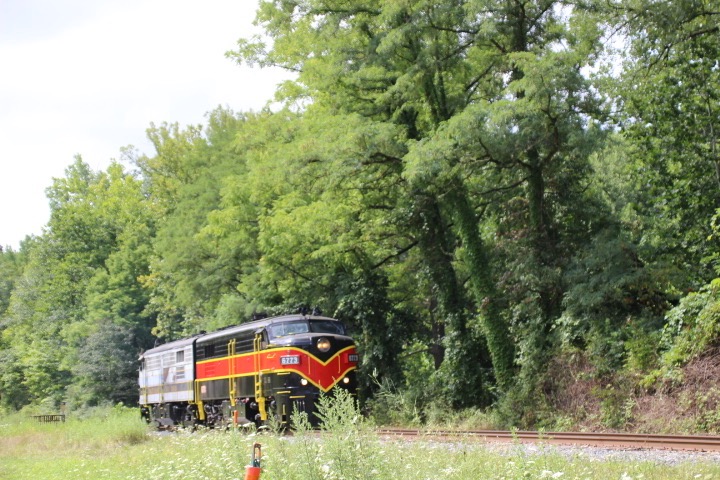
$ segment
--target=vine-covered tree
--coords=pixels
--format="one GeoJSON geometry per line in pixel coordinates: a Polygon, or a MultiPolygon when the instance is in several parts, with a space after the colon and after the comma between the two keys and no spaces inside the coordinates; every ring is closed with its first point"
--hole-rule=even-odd
{"type": "Polygon", "coordinates": [[[477,404],[489,400],[481,368],[470,368],[483,357],[486,341],[498,385],[505,390],[513,383],[515,348],[520,346],[523,358],[540,347],[554,317],[559,314],[563,289],[557,272],[562,258],[572,251],[572,243],[588,224],[571,225],[562,217],[582,213],[581,190],[589,156],[599,138],[590,118],[597,112],[597,97],[580,69],[595,59],[599,51],[598,34],[590,18],[580,7],[564,8],[561,2],[495,2],[491,1],[417,2],[344,2],[323,0],[306,2],[262,1],[257,17],[267,36],[241,41],[235,56],[244,63],[281,66],[299,73],[293,88],[285,88],[290,100],[306,99],[314,106],[345,114],[358,114],[370,121],[401,127],[406,153],[384,156],[396,159],[409,183],[405,193],[410,211],[405,228],[412,232],[432,282],[445,319],[451,395],[456,403],[477,404]],[[491,264],[492,238],[483,234],[499,227],[513,232],[513,259],[523,258],[522,266],[491,264]],[[511,268],[519,273],[506,280],[505,288],[527,292],[512,299],[513,305],[501,305],[499,268],[511,268]],[[537,338],[516,346],[510,331],[533,335],[537,338]],[[510,205],[519,208],[512,225],[506,215],[510,205]],[[460,271],[469,277],[469,290],[465,290],[460,271]],[[481,318],[482,330],[475,330],[473,316],[481,318]]]}

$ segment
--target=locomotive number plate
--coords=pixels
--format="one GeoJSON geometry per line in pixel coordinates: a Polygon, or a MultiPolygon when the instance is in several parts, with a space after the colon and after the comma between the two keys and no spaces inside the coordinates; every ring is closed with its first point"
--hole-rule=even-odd
{"type": "Polygon", "coordinates": [[[299,365],[300,363],[300,358],[297,354],[292,356],[281,356],[280,361],[281,359],[281,365],[299,365]]]}
{"type": "Polygon", "coordinates": [[[348,361],[357,363],[359,361],[359,357],[358,354],[349,354],[348,357],[348,361]]]}

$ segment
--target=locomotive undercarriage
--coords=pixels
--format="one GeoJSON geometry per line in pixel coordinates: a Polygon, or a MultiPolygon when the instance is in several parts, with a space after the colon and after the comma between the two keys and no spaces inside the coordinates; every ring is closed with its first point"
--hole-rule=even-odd
{"type": "Polygon", "coordinates": [[[199,411],[199,407],[196,403],[182,402],[177,402],[149,405],[141,407],[141,416],[148,423],[154,423],[158,429],[168,429],[179,427],[191,428],[202,425],[212,428],[225,428],[231,425],[246,425],[254,423],[258,427],[262,424],[257,403],[252,399],[244,399],[237,402],[236,406],[232,406],[229,400],[220,400],[203,402],[202,406],[204,414],[202,420],[199,411]]]}
{"type": "MultiPolygon", "coordinates": [[[[264,390],[272,395],[265,397],[264,405],[266,410],[265,420],[262,420],[261,407],[254,397],[246,397],[236,398],[234,407],[228,398],[205,399],[201,403],[187,402],[171,402],[142,406],[141,413],[148,423],[155,423],[159,429],[168,429],[180,426],[190,428],[201,425],[213,428],[225,428],[235,425],[248,425],[253,424],[258,428],[265,424],[272,424],[282,428],[290,426],[292,415],[296,412],[307,412],[310,424],[317,426],[319,422],[316,414],[317,403],[321,394],[315,387],[302,382],[302,378],[296,373],[286,373],[281,375],[263,375],[264,390]],[[203,409],[204,415],[200,415],[199,408],[203,409]]],[[[356,390],[356,376],[353,370],[338,384],[337,388],[356,390]]],[[[228,392],[227,382],[217,381],[218,387],[223,386],[228,392]]],[[[207,382],[209,388],[216,382],[207,382]]]]}
{"type": "Polygon", "coordinates": [[[158,429],[167,429],[179,426],[191,426],[196,423],[197,415],[197,411],[196,406],[185,402],[174,402],[170,403],[166,403],[147,405],[141,407],[141,417],[148,423],[154,423],[158,429]]]}
{"type": "Polygon", "coordinates": [[[150,405],[141,407],[141,417],[148,423],[153,423],[160,430],[174,429],[178,427],[187,428],[194,428],[201,425],[211,428],[227,428],[231,426],[245,426],[254,424],[256,428],[268,423],[272,423],[282,428],[288,426],[291,422],[291,415],[296,412],[307,412],[311,423],[316,424],[317,420],[314,414],[316,400],[317,395],[309,395],[299,399],[291,399],[286,396],[280,396],[276,399],[272,397],[266,399],[268,421],[262,421],[257,402],[251,398],[239,400],[233,407],[228,400],[203,402],[204,420],[199,419],[198,405],[186,402],[179,402],[150,405]]]}

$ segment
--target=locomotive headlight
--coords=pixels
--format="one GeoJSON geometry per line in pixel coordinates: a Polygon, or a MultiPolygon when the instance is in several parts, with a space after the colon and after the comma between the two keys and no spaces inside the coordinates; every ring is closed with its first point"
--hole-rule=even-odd
{"type": "Polygon", "coordinates": [[[322,352],[326,352],[330,350],[331,346],[330,340],[324,337],[321,337],[317,342],[317,348],[322,352]]]}
{"type": "Polygon", "coordinates": [[[350,381],[349,377],[344,377],[342,381],[343,381],[344,384],[349,384],[350,382],[350,381]]]}
{"type": "Polygon", "coordinates": [[[301,377],[300,382],[302,386],[306,386],[308,384],[308,380],[304,378],[302,378],[301,377]]]}

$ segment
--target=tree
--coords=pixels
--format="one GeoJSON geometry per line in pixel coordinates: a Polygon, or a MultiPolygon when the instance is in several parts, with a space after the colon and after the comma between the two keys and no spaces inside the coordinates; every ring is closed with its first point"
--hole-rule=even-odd
{"type": "Polygon", "coordinates": [[[155,157],[139,159],[137,163],[143,173],[153,199],[160,199],[164,211],[153,244],[152,274],[143,277],[144,285],[151,291],[150,310],[159,318],[153,333],[159,337],[172,338],[204,329],[228,325],[224,322],[212,322],[216,309],[226,296],[236,296],[237,266],[233,250],[218,250],[216,245],[201,234],[208,222],[208,216],[219,207],[221,189],[225,178],[245,170],[244,159],[240,149],[235,145],[235,137],[244,127],[246,118],[223,109],[217,109],[208,115],[208,125],[204,131],[198,126],[191,126],[182,131],[177,125],[150,128],[148,134],[157,149],[155,157]]]}
{"type": "MultiPolygon", "coordinates": [[[[596,112],[597,100],[588,81],[581,75],[581,67],[596,56],[598,32],[581,9],[562,9],[560,2],[428,2],[320,2],[262,1],[257,19],[272,42],[269,46],[262,38],[241,42],[235,56],[242,62],[277,65],[299,72],[295,88],[287,88],[293,101],[303,97],[331,111],[358,114],[367,119],[402,126],[408,154],[401,157],[411,212],[407,226],[415,234],[446,321],[448,348],[455,359],[458,387],[452,394],[454,401],[476,403],[487,397],[478,369],[460,372],[463,360],[480,357],[483,347],[474,335],[466,335],[473,312],[479,313],[498,384],[507,389],[513,380],[514,347],[507,315],[498,304],[498,279],[492,267],[492,245],[484,239],[481,226],[490,226],[507,215],[508,203],[519,196],[530,227],[522,237],[533,271],[533,284],[523,286],[537,293],[531,301],[537,308],[538,332],[547,331],[559,310],[562,293],[556,261],[572,243],[558,228],[561,213],[576,212],[578,194],[569,199],[573,187],[581,184],[588,154],[596,143],[590,116],[596,112]],[[468,302],[456,261],[469,262],[468,268],[460,268],[469,275],[474,306],[468,302]],[[479,216],[483,210],[497,217],[479,216]]],[[[513,320],[521,333],[529,311],[513,320]]]]}
{"type": "Polygon", "coordinates": [[[20,252],[16,252],[11,248],[4,249],[0,246],[0,319],[3,317],[9,305],[11,295],[16,283],[22,275],[22,270],[26,257],[25,253],[22,246],[20,252]]]}
{"type": "Polygon", "coordinates": [[[83,400],[85,404],[94,405],[106,403],[123,403],[127,405],[135,404],[138,398],[137,389],[137,335],[135,329],[128,325],[118,325],[110,321],[99,322],[94,332],[88,335],[82,346],[78,348],[77,363],[73,368],[75,395],[83,400]]]}
{"type": "Polygon", "coordinates": [[[378,371],[378,376],[397,377],[398,368],[387,361],[397,357],[399,348],[413,333],[412,325],[391,325],[387,317],[400,317],[406,313],[392,305],[387,269],[396,264],[394,260],[412,248],[413,240],[395,229],[399,191],[403,188],[398,159],[386,155],[403,145],[396,142],[397,129],[392,125],[367,122],[359,116],[337,116],[324,111],[298,117],[287,112],[263,116],[245,130],[239,140],[245,145],[248,171],[226,179],[220,208],[209,215],[209,225],[201,234],[211,242],[216,242],[221,250],[234,249],[242,252],[238,290],[248,304],[261,311],[286,310],[309,302],[342,319],[355,330],[366,372],[378,371]],[[377,335],[380,325],[391,326],[396,335],[377,335]]]}
{"type": "MultiPolygon", "coordinates": [[[[67,389],[74,381],[73,373],[86,340],[98,327],[101,322],[110,321],[132,333],[134,339],[125,343],[124,347],[135,354],[142,348],[147,348],[149,339],[146,333],[153,319],[143,314],[148,298],[139,287],[137,276],[147,273],[147,239],[152,233],[154,217],[152,204],[145,202],[141,182],[125,172],[119,164],[112,164],[106,172],[93,172],[79,157],[66,171],[66,177],[55,180],[48,192],[51,208],[51,217],[44,235],[32,244],[28,252],[28,262],[12,294],[3,336],[18,367],[13,374],[24,396],[24,401],[59,401],[67,397],[67,389]]],[[[89,399],[84,396],[71,401],[84,401],[89,399]]],[[[106,363],[95,368],[110,368],[106,363]]]]}
{"type": "Polygon", "coordinates": [[[637,210],[645,224],[642,242],[653,246],[655,252],[650,260],[675,271],[673,283],[680,289],[698,288],[712,277],[714,264],[707,259],[718,250],[717,239],[711,235],[711,219],[720,204],[720,167],[718,145],[720,126],[718,121],[719,75],[717,59],[720,52],[718,12],[718,2],[670,1],[653,2],[635,1],[630,3],[612,4],[613,12],[629,38],[629,53],[624,72],[622,96],[622,124],[633,149],[637,173],[636,190],[646,193],[637,201],[637,210]]]}

